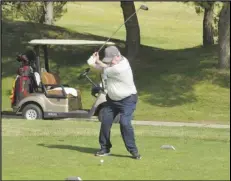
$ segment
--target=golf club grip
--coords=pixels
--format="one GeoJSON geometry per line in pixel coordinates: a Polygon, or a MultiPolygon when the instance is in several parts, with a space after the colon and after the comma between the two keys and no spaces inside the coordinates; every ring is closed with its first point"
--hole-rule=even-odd
{"type": "Polygon", "coordinates": [[[133,15],[137,13],[140,9],[140,8],[136,10],[133,14],[128,17],[130,18],[126,18],[128,19],[122,24],[120,26],[107,40],[106,41],[100,48],[98,51],[98,54],[106,44],[117,32],[128,20],[130,20],[133,15]]]}

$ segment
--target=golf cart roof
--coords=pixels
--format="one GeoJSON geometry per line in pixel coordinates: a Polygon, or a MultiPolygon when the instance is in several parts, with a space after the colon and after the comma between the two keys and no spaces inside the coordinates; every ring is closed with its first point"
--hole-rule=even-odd
{"type": "MultiPolygon", "coordinates": [[[[38,45],[101,45],[105,43],[106,42],[104,41],[100,41],[84,40],[77,40],[61,39],[34,39],[30,41],[29,40],[29,44],[38,45]]],[[[110,42],[108,42],[105,44],[109,45],[113,45],[116,43],[110,42]]]]}

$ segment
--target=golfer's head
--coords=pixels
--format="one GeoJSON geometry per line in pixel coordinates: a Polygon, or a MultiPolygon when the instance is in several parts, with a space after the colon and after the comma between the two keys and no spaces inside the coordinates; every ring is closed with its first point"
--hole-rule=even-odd
{"type": "Polygon", "coordinates": [[[121,55],[120,52],[117,47],[113,46],[110,46],[106,48],[105,51],[105,56],[102,61],[107,64],[111,64],[112,65],[117,64],[120,59],[121,59],[121,55]]]}

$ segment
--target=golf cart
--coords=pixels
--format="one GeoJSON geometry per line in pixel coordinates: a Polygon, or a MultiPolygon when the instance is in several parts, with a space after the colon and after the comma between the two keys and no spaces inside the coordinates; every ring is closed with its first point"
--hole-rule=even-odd
{"type": "MultiPolygon", "coordinates": [[[[48,56],[48,45],[73,45],[77,46],[90,45],[100,45],[106,43],[103,41],[75,40],[46,39],[35,39],[28,42],[35,49],[18,56],[17,59],[22,64],[18,71],[18,74],[13,85],[14,85],[12,90],[11,101],[13,112],[18,115],[22,115],[25,119],[29,120],[53,118],[91,118],[98,115],[99,121],[101,121],[102,111],[106,103],[106,92],[104,79],[101,73],[100,78],[101,81],[99,85],[94,83],[89,77],[90,68],[85,69],[76,79],[81,79],[85,78],[93,85],[91,93],[96,99],[91,108],[87,110],[82,108],[81,95],[81,91],[67,85],[63,85],[58,75],[50,71],[48,56]],[[40,50],[42,50],[44,55],[44,67],[41,67],[40,50]]],[[[114,121],[115,122],[119,122],[119,116],[118,114],[114,121]]],[[[108,45],[112,45],[115,43],[107,42],[108,45]]]]}

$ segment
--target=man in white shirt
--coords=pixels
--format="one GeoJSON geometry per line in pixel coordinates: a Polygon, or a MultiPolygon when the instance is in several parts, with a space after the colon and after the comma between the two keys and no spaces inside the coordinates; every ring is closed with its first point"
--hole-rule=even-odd
{"type": "Polygon", "coordinates": [[[136,159],[141,159],[141,157],[136,146],[134,132],[131,122],[133,113],[136,108],[137,100],[137,91],[134,82],[132,70],[129,63],[127,59],[121,55],[119,50],[114,46],[110,46],[105,49],[105,58],[101,61],[99,60],[99,56],[97,52],[92,55],[88,60],[88,64],[93,67],[101,70],[103,74],[107,77],[107,105],[104,110],[103,117],[101,121],[101,125],[99,137],[99,142],[102,148],[96,154],[96,156],[105,156],[109,154],[111,149],[112,145],[110,141],[110,132],[113,121],[117,114],[120,113],[120,126],[121,134],[127,150],[131,153],[132,157],[136,159]]]}

